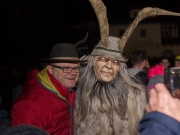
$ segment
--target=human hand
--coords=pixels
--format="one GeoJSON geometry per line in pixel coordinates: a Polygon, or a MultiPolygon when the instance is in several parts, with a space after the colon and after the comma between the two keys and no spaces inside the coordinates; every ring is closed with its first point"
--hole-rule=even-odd
{"type": "Polygon", "coordinates": [[[154,88],[150,89],[148,92],[148,103],[146,107],[146,110],[149,114],[149,112],[156,111],[167,115],[175,119],[180,122],[180,100],[176,98],[173,98],[169,92],[164,84],[159,83],[157,84],[156,84],[154,88]]]}

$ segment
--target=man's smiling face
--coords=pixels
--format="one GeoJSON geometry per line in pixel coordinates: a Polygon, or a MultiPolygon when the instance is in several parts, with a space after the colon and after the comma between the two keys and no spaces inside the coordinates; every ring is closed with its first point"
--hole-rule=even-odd
{"type": "Polygon", "coordinates": [[[95,67],[95,73],[97,78],[102,81],[108,83],[114,80],[116,77],[120,69],[120,62],[121,61],[110,58],[107,58],[103,56],[97,56],[97,59],[95,67]]]}
{"type": "Polygon", "coordinates": [[[52,64],[47,66],[47,68],[50,74],[52,74],[57,81],[61,83],[61,85],[62,85],[67,88],[69,89],[70,88],[76,87],[75,86],[78,80],[79,76],[79,72],[74,71],[76,70],[72,70],[68,73],[66,73],[61,69],[57,68],[59,65],[59,67],[63,67],[65,69],[73,68],[74,69],[79,67],[79,64],[77,63],[54,63],[52,64]]]}

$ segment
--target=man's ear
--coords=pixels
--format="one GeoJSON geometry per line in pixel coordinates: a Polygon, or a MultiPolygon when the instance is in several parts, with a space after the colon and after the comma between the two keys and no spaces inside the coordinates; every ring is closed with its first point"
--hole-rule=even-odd
{"type": "Polygon", "coordinates": [[[53,72],[53,67],[50,65],[49,64],[46,68],[51,75],[53,72]]]}

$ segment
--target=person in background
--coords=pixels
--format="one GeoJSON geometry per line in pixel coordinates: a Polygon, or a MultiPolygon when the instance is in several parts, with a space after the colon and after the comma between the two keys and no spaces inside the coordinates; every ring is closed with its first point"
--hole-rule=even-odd
{"type": "Polygon", "coordinates": [[[162,58],[161,56],[161,60],[159,64],[163,65],[165,69],[168,69],[170,65],[170,61],[167,57],[163,56],[162,58]]]}
{"type": "Polygon", "coordinates": [[[147,85],[148,81],[147,72],[144,71],[144,69],[147,63],[147,57],[145,52],[140,50],[137,50],[133,52],[130,60],[132,68],[128,68],[128,72],[133,75],[138,77],[143,85],[147,85]]]}
{"type": "Polygon", "coordinates": [[[149,57],[148,56],[146,57],[145,66],[143,70],[147,73],[150,67],[149,61],[149,57]]]}
{"type": "Polygon", "coordinates": [[[175,67],[180,67],[180,54],[179,56],[175,57],[175,67]]]}
{"type": "Polygon", "coordinates": [[[74,124],[73,113],[73,109],[75,98],[75,88],[79,77],[80,67],[80,63],[85,62],[80,60],[78,56],[77,52],[75,48],[75,45],[67,43],[58,43],[53,46],[51,51],[50,58],[46,58],[39,60],[43,63],[48,64],[41,70],[35,69],[29,72],[28,72],[27,76],[26,81],[23,86],[23,91],[22,93],[15,102],[12,108],[11,113],[11,126],[14,126],[22,124],[27,124],[36,126],[41,128],[45,130],[52,135],[73,135],[74,124]]]}
{"type": "Polygon", "coordinates": [[[146,107],[146,110],[147,114],[143,117],[141,121],[140,120],[139,129],[140,135],[180,135],[180,100],[176,98],[173,98],[172,96],[167,89],[164,84],[160,83],[158,83],[156,84],[147,91],[148,93],[148,103],[146,107]]]}

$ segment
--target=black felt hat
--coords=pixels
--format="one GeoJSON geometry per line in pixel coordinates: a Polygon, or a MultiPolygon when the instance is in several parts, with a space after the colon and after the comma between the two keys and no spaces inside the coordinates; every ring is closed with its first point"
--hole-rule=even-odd
{"type": "Polygon", "coordinates": [[[57,43],[59,44],[55,44],[52,48],[50,56],[50,58],[44,58],[40,59],[41,62],[48,63],[56,63],[63,62],[78,63],[82,63],[87,61],[81,60],[79,58],[77,52],[74,45],[73,44],[65,43],[57,43]]]}

